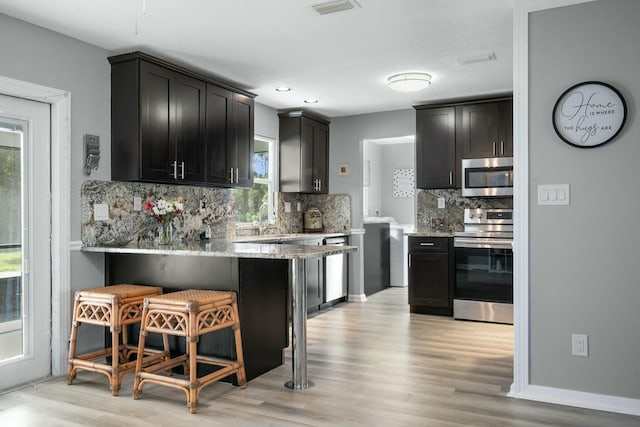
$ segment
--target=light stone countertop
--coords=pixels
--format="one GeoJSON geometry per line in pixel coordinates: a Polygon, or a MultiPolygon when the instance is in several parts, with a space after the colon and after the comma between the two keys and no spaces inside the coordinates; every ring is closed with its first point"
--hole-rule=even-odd
{"type": "Polygon", "coordinates": [[[188,256],[228,257],[247,258],[276,259],[302,259],[315,258],[358,251],[356,246],[325,246],[267,243],[239,243],[222,240],[213,240],[209,241],[197,241],[179,242],[169,245],[160,245],[156,243],[133,242],[126,245],[102,246],[84,246],[80,249],[85,252],[128,254],[142,254],[188,256]]]}

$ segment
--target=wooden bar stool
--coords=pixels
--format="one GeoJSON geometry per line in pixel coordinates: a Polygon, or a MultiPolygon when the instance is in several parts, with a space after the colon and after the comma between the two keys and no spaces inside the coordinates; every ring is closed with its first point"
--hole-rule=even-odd
{"type": "Polygon", "coordinates": [[[167,294],[145,298],[142,319],[138,351],[140,355],[144,348],[145,338],[149,332],[168,334],[186,337],[186,353],[170,359],[144,367],[139,357],[136,369],[133,398],[137,399],[142,391],[143,385],[147,382],[178,388],[184,391],[187,397],[187,405],[191,413],[195,413],[198,406],[199,393],[207,385],[235,373],[240,388],[247,388],[236,294],[230,291],[192,290],[185,290],[167,294]],[[200,335],[229,327],[233,328],[237,360],[228,360],[208,357],[197,354],[197,345],[200,335]],[[157,373],[180,365],[184,367],[186,378],[171,377],[157,373]],[[218,366],[222,368],[199,378],[197,376],[197,363],[218,366]]]}
{"type": "Polygon", "coordinates": [[[127,325],[141,322],[144,298],[162,294],[162,288],[156,287],[125,284],[119,284],[98,288],[76,291],[75,296],[71,334],[70,341],[67,383],[72,384],[78,370],[84,370],[102,373],[109,378],[112,395],[117,396],[121,387],[122,377],[135,369],[137,361],[129,361],[130,355],[139,354],[140,362],[145,365],[158,360],[169,358],[169,349],[167,336],[163,336],[164,351],[145,349],[143,353],[138,353],[139,348],[129,344],[127,333],[127,325]],[[78,327],[83,323],[109,327],[112,335],[112,346],[101,350],[76,356],[76,346],[78,327]],[[110,355],[111,363],[106,362],[110,355]],[[104,364],[98,361],[104,358],[104,364]]]}

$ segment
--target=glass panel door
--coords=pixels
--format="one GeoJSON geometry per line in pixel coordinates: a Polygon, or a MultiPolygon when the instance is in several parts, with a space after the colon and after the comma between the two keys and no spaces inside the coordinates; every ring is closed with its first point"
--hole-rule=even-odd
{"type": "Polygon", "coordinates": [[[0,95],[0,200],[2,204],[0,208],[0,390],[49,375],[51,368],[50,342],[51,338],[51,276],[50,225],[51,219],[50,186],[50,105],[0,95]]]}
{"type": "Polygon", "coordinates": [[[22,216],[22,159],[23,129],[24,123],[16,122],[10,123],[5,119],[0,118],[0,198],[3,202],[4,207],[0,210],[0,361],[23,354],[22,311],[22,238],[21,234],[22,226],[21,220],[22,216]]]}

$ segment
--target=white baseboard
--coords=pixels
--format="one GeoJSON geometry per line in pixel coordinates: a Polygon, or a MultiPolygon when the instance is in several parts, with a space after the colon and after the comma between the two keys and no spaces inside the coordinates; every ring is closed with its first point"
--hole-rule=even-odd
{"type": "Polygon", "coordinates": [[[80,241],[71,241],[70,244],[70,251],[80,251],[82,246],[82,242],[80,241]]]}
{"type": "Polygon", "coordinates": [[[363,302],[367,300],[366,295],[364,294],[349,294],[348,297],[348,301],[351,302],[363,302]]]}
{"type": "Polygon", "coordinates": [[[611,412],[640,416],[640,400],[622,397],[598,394],[557,388],[533,385],[529,385],[523,391],[516,393],[510,391],[509,396],[524,399],[564,405],[597,410],[611,412]]]}

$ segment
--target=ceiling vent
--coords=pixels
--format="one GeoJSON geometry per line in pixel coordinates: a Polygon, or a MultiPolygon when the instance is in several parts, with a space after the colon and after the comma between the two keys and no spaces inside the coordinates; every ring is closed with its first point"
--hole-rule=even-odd
{"type": "Polygon", "coordinates": [[[356,0],[332,0],[334,1],[329,1],[312,5],[316,12],[321,15],[348,10],[354,8],[354,2],[356,6],[361,7],[356,0]]]}
{"type": "Polygon", "coordinates": [[[466,57],[462,57],[458,58],[458,62],[462,65],[468,65],[477,63],[486,62],[497,60],[497,55],[493,52],[492,53],[483,55],[474,56],[466,57]]]}

